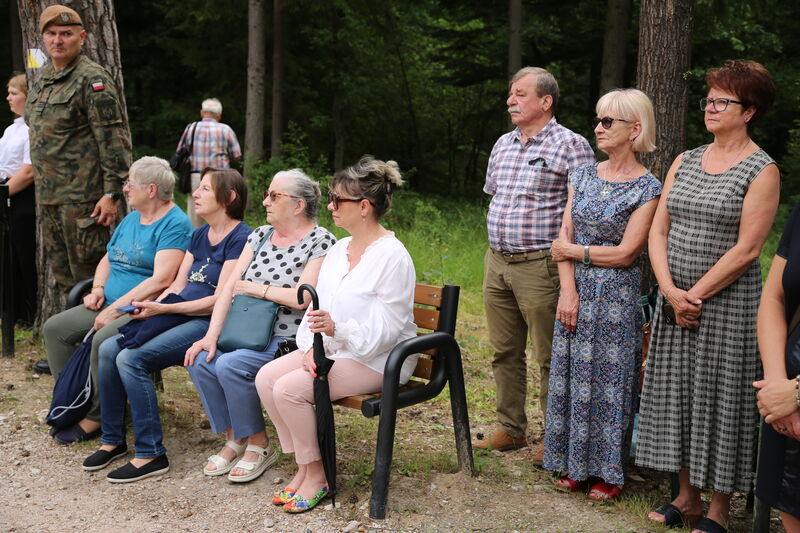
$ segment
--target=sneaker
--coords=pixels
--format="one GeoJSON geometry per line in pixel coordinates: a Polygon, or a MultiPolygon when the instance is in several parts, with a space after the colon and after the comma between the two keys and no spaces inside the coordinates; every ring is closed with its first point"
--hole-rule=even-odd
{"type": "Polygon", "coordinates": [[[169,470],[169,462],[165,454],[158,457],[154,460],[142,466],[137,468],[130,461],[122,467],[111,472],[107,475],[106,480],[113,483],[126,483],[138,481],[146,478],[166,474],[169,470]]]}
{"type": "Polygon", "coordinates": [[[489,439],[480,441],[473,444],[473,447],[477,449],[491,449],[501,451],[508,451],[518,449],[527,446],[527,441],[524,437],[520,439],[511,436],[501,429],[497,428],[489,439]]]}
{"type": "Polygon", "coordinates": [[[123,443],[110,451],[99,449],[83,461],[82,468],[87,471],[94,471],[102,469],[109,465],[113,461],[127,454],[128,449],[126,443],[123,443]]]}

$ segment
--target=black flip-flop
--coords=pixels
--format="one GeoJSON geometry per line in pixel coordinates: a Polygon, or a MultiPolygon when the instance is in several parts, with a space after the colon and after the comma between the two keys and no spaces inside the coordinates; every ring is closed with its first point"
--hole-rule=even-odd
{"type": "Polygon", "coordinates": [[[696,530],[702,531],[706,533],[727,533],[727,529],[717,522],[707,517],[703,517],[698,523],[695,527],[696,530]]]}
{"type": "Polygon", "coordinates": [[[667,504],[667,505],[656,511],[655,512],[665,517],[664,525],[669,528],[678,527],[682,527],[684,524],[684,518],[679,508],[672,504],[667,504]]]}

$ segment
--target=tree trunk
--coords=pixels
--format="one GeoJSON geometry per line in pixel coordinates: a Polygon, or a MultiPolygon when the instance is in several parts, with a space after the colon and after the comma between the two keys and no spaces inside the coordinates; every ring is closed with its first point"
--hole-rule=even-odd
{"type": "Polygon", "coordinates": [[[25,68],[24,55],[22,51],[22,34],[17,4],[17,0],[10,0],[9,5],[9,34],[11,42],[12,72],[22,72],[25,68]]]}
{"type": "Polygon", "coordinates": [[[254,163],[263,158],[264,152],[265,85],[266,65],[266,44],[264,18],[264,0],[248,0],[248,58],[247,81],[246,121],[245,136],[245,175],[248,175],[254,163]]]}
{"type": "MultiPolygon", "coordinates": [[[[655,151],[642,155],[642,162],[662,183],[674,158],[685,149],[686,125],[688,106],[688,82],[684,74],[690,70],[690,59],[693,27],[692,20],[694,0],[642,0],[640,14],[639,54],[637,68],[637,86],[651,98],[654,107],[657,138],[655,151]]],[[[642,292],[646,294],[655,281],[645,254],[642,264],[642,292]]]]}
{"type": "Polygon", "coordinates": [[[522,66],[522,0],[509,0],[509,32],[508,55],[508,74],[509,80],[522,66]]]}
{"type": "Polygon", "coordinates": [[[273,78],[272,101],[271,146],[270,153],[271,157],[281,157],[281,144],[283,128],[283,89],[284,67],[284,47],[281,8],[281,0],[273,0],[273,78]]]}
{"type": "Polygon", "coordinates": [[[608,0],[601,72],[600,79],[600,95],[604,94],[611,90],[622,86],[625,66],[627,37],[631,0],[608,0]]]}
{"type": "MultiPolygon", "coordinates": [[[[89,58],[106,68],[112,76],[118,88],[121,106],[127,120],[119,45],[114,8],[112,0],[62,0],[62,4],[74,9],[81,17],[88,36],[82,50],[89,58]]],[[[41,236],[41,226],[37,226],[37,267],[39,303],[33,332],[37,335],[46,319],[64,309],[65,296],[54,281],[41,236]]],[[[44,9],[54,2],[47,0],[17,0],[19,16],[22,30],[22,49],[29,59],[36,56],[31,51],[35,49],[45,52],[42,37],[38,27],[39,16],[44,9]]],[[[40,69],[29,62],[26,66],[29,86],[38,75],[40,69]]],[[[39,208],[37,204],[37,218],[39,218],[39,208]]]]}

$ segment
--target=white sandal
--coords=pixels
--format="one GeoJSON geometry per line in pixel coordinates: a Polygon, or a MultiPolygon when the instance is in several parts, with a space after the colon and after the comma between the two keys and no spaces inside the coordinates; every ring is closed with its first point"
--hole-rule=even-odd
{"type": "Polygon", "coordinates": [[[263,474],[265,470],[274,465],[278,459],[278,452],[269,443],[266,448],[255,445],[247,445],[246,450],[259,454],[259,459],[255,462],[240,460],[235,464],[233,468],[239,468],[249,472],[244,475],[234,476],[228,473],[228,480],[235,482],[248,482],[257,478],[263,474]]]}
{"type": "Polygon", "coordinates": [[[227,447],[234,451],[236,455],[232,460],[228,460],[217,454],[208,457],[207,461],[213,463],[217,468],[213,470],[208,470],[207,465],[202,469],[205,475],[214,477],[228,473],[232,469],[234,464],[245,452],[245,445],[234,442],[236,441],[228,440],[223,447],[227,447]]]}

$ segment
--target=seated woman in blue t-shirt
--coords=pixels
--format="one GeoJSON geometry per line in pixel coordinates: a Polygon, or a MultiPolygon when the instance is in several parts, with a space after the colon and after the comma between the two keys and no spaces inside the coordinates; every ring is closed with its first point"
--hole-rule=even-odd
{"type": "Polygon", "coordinates": [[[116,310],[135,301],[151,299],[161,293],[173,280],[183,259],[193,228],[186,214],[172,201],[175,176],[165,160],[148,156],[137,160],[129,169],[129,178],[123,189],[127,195],[128,205],[135,209],[120,222],[107,245],[107,251],[96,268],[91,292],[84,297],[83,304],[50,317],[43,327],[49,365],[56,379],[75,349],[91,328],[95,330],[91,351],[91,372],[94,385],[89,413],[79,423],[53,434],[56,441],[65,444],[97,437],[100,432],[100,406],[98,380],[98,348],[103,341],[117,334],[117,329],[130,320],[129,315],[116,310]]]}
{"type": "Polygon", "coordinates": [[[221,289],[233,271],[251,230],[242,220],[247,201],[245,180],[236,170],[207,168],[203,171],[200,185],[189,200],[194,202],[195,212],[208,222],[195,231],[176,279],[155,301],[136,300],[132,304],[141,309],[133,311],[134,321],[120,328],[120,334],[105,341],[100,347],[99,368],[102,420],[102,446],[84,461],[83,468],[88,471],[100,470],[127,452],[124,418],[126,401],[130,403],[131,416],[135,437],[135,457],[125,465],[109,473],[106,479],[111,482],[124,483],[166,473],[169,469],[159,416],[157,395],[149,375],[155,371],[182,364],[187,348],[206,334],[211,313],[221,289]]]}

